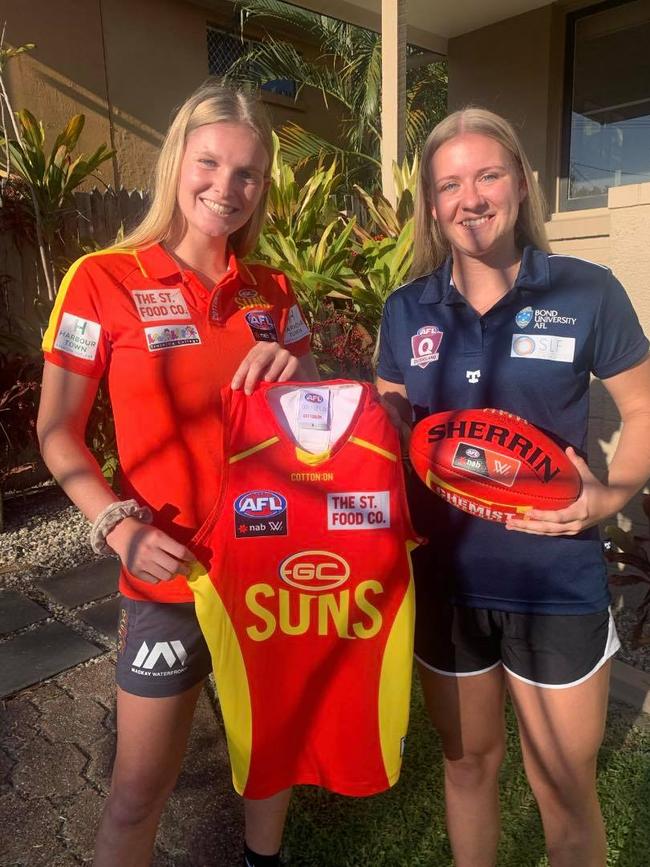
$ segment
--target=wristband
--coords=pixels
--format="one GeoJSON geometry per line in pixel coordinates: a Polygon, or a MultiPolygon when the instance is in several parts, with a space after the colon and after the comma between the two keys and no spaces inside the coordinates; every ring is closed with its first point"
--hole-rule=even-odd
{"type": "Polygon", "coordinates": [[[125,501],[117,501],[110,504],[99,513],[93,523],[90,533],[90,543],[93,551],[98,554],[113,554],[113,550],[106,542],[107,535],[123,520],[128,517],[133,517],[145,523],[152,523],[153,517],[150,507],[141,506],[135,499],[125,501]]]}

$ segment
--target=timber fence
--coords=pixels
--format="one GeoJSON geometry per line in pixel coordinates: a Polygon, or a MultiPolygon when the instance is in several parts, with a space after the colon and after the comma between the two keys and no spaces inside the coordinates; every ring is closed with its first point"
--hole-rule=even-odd
{"type": "MultiPolygon", "coordinates": [[[[9,231],[5,229],[0,235],[0,351],[7,342],[7,348],[16,348],[15,343],[24,344],[26,334],[32,335],[29,345],[34,346],[33,335],[44,327],[51,304],[40,266],[38,249],[24,231],[9,231]]],[[[52,254],[59,276],[82,254],[110,246],[120,231],[127,232],[142,218],[149,204],[148,192],[121,189],[117,192],[109,188],[103,191],[96,189],[91,192],[75,192],[73,205],[63,213],[63,228],[55,243],[52,254]]]]}

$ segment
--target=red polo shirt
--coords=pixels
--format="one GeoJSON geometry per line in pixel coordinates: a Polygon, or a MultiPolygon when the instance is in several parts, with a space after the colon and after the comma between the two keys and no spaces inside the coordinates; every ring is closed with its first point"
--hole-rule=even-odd
{"type": "MultiPolygon", "coordinates": [[[[62,282],[43,342],[46,360],[92,379],[107,376],[116,429],[123,499],[133,498],[153,509],[154,524],[184,545],[204,521],[218,494],[222,465],[222,417],[219,392],[229,382],[242,359],[257,341],[278,341],[298,357],[309,350],[309,333],[290,285],[284,274],[262,266],[246,266],[231,255],[228,273],[209,291],[191,271],[185,271],[158,244],[143,251],[108,250],[83,257],[73,265],[62,282]]],[[[164,601],[193,601],[183,577],[150,585],[123,571],[119,588],[131,598],[164,601]]]]}

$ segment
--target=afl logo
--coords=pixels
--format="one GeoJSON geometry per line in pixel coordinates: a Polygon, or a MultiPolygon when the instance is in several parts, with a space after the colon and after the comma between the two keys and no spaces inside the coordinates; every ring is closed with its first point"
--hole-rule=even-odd
{"type": "Polygon", "coordinates": [[[262,330],[269,331],[274,330],[274,322],[270,314],[263,311],[252,311],[245,314],[245,317],[250,326],[262,330]]]}
{"type": "Polygon", "coordinates": [[[534,352],[535,348],[535,341],[530,337],[518,337],[513,344],[513,349],[516,355],[523,356],[527,356],[534,352]]]}
{"type": "Polygon", "coordinates": [[[350,574],[350,568],[347,562],[340,556],[329,551],[310,550],[297,553],[285,559],[279,566],[279,574],[281,579],[291,586],[304,591],[319,592],[331,590],[340,586],[346,582],[350,574]]]}
{"type": "Polygon", "coordinates": [[[480,457],[481,453],[479,450],[472,447],[470,447],[465,449],[465,453],[467,457],[473,458],[477,458],[480,457]]]}
{"type": "Polygon", "coordinates": [[[315,393],[307,392],[304,396],[306,401],[313,403],[319,404],[323,402],[324,400],[323,396],[315,393]]]}
{"type": "Polygon", "coordinates": [[[526,328],[530,323],[533,317],[533,308],[529,306],[524,308],[523,308],[516,314],[515,319],[516,324],[520,328],[526,328]]]}
{"type": "Polygon", "coordinates": [[[266,490],[255,490],[241,495],[235,500],[234,507],[237,514],[245,518],[272,518],[286,511],[287,505],[286,499],[278,493],[266,490]]]}

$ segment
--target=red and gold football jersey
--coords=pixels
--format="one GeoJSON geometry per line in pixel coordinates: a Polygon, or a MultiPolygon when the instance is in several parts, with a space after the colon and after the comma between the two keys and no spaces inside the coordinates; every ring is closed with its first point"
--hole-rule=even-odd
{"type": "Polygon", "coordinates": [[[262,799],[294,784],[314,784],[351,796],[369,795],[389,788],[398,779],[408,720],[411,675],[414,598],[409,551],[418,544],[408,513],[397,432],[368,384],[336,381],[314,384],[263,384],[248,398],[239,390],[223,398],[228,417],[225,447],[228,466],[218,503],[191,544],[198,561],[189,580],[201,626],[210,648],[227,735],[235,788],[246,797],[262,799]],[[316,454],[312,447],[329,439],[328,447],[316,454]],[[298,444],[311,440],[310,452],[298,444]]]}

